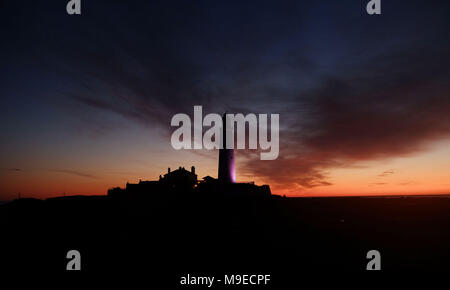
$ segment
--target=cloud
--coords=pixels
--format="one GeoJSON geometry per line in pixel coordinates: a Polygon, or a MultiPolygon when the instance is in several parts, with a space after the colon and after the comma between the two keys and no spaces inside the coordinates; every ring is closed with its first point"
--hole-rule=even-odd
{"type": "MultiPolygon", "coordinates": [[[[362,161],[383,159],[414,154],[424,150],[433,142],[450,136],[449,46],[441,37],[446,33],[444,26],[425,27],[417,23],[417,16],[374,26],[367,16],[359,25],[341,20],[349,10],[332,11],[331,15],[319,14],[335,25],[319,25],[303,21],[312,16],[309,4],[292,4],[274,7],[271,1],[259,4],[257,14],[253,4],[245,4],[237,9],[234,4],[217,4],[200,8],[193,4],[181,4],[183,9],[174,9],[163,5],[146,10],[140,6],[131,6],[125,11],[120,10],[122,22],[115,21],[116,11],[107,7],[102,11],[111,17],[100,23],[96,19],[86,18],[87,23],[94,24],[85,29],[69,27],[55,37],[51,46],[44,42],[43,54],[54,60],[52,70],[56,69],[69,80],[69,88],[64,94],[81,107],[69,106],[74,110],[79,109],[81,115],[86,107],[98,112],[121,116],[137,124],[159,129],[166,134],[171,133],[170,118],[177,113],[191,113],[193,105],[203,105],[205,112],[225,112],[280,113],[280,157],[273,161],[260,161],[254,152],[240,152],[235,155],[243,160],[240,170],[244,176],[259,176],[275,187],[301,190],[331,185],[328,172],[331,168],[355,167],[362,161]],[[401,34],[403,25],[409,30],[411,23],[418,27],[417,33],[405,35],[401,34]],[[396,23],[400,25],[395,43],[390,33],[396,23]],[[80,45],[73,49],[73,39],[80,39],[80,45]],[[335,27],[330,30],[322,31],[325,26],[335,27]],[[416,34],[427,35],[416,40],[416,34]],[[63,36],[70,30],[74,35],[63,36]]],[[[60,171],[86,177],[95,178],[88,174],[72,171],[60,171]]],[[[439,17],[434,17],[428,21],[438,22],[439,17]]]]}
{"type": "Polygon", "coordinates": [[[58,173],[62,173],[69,174],[77,176],[82,177],[93,179],[98,179],[98,177],[90,174],[78,171],[73,170],[57,169],[51,169],[47,171],[49,171],[58,173]]]}
{"type": "Polygon", "coordinates": [[[25,172],[36,171],[43,171],[41,170],[52,172],[60,173],[69,174],[81,177],[93,179],[98,179],[98,177],[94,175],[80,171],[63,169],[31,169],[25,170],[18,168],[2,168],[1,170],[13,172],[22,172],[27,171],[25,172]]]}
{"type": "Polygon", "coordinates": [[[392,169],[388,170],[387,170],[377,175],[379,177],[386,177],[386,176],[394,174],[394,170],[392,169]]]}
{"type": "Polygon", "coordinates": [[[374,183],[368,184],[372,186],[372,185],[375,186],[379,186],[386,185],[389,183],[378,182],[376,183],[374,183]]]}
{"type": "MultiPolygon", "coordinates": [[[[363,63],[347,68],[346,74],[339,76],[322,75],[316,85],[309,90],[290,85],[286,87],[261,84],[247,76],[249,81],[235,87],[211,81],[195,81],[196,77],[202,80],[202,73],[194,69],[194,65],[181,67],[171,62],[162,62],[148,74],[157,77],[133,76],[134,72],[112,70],[97,79],[109,89],[108,98],[102,98],[93,93],[74,97],[80,102],[91,107],[115,113],[145,126],[160,127],[169,135],[171,129],[168,121],[174,113],[185,112],[190,114],[194,105],[203,103],[206,111],[221,112],[225,106],[236,112],[255,112],[280,113],[280,158],[269,163],[257,160],[254,154],[241,154],[248,159],[240,169],[244,174],[257,176],[280,188],[292,188],[298,191],[332,184],[327,179],[326,171],[330,168],[357,166],[359,161],[385,159],[401,156],[407,156],[427,149],[428,145],[435,141],[450,136],[450,108],[449,69],[441,63],[449,63],[445,48],[437,49],[428,47],[418,51],[401,53],[393,52],[375,57],[363,63]],[[238,97],[253,88],[253,92],[246,100],[238,97]],[[262,95],[255,103],[252,95],[262,95]]],[[[246,73],[263,70],[260,65],[245,68],[246,73]]],[[[122,67],[117,63],[112,67],[122,67]]],[[[261,78],[271,78],[270,74],[261,78]]]]}
{"type": "MultiPolygon", "coordinates": [[[[449,63],[449,56],[441,49],[428,48],[414,52],[392,53],[371,59],[350,69],[346,76],[324,78],[320,84],[305,97],[300,97],[297,107],[291,104],[280,116],[280,124],[285,117],[290,122],[280,134],[280,158],[269,164],[255,164],[254,159],[247,162],[245,169],[259,176],[267,177],[268,182],[283,188],[291,188],[306,189],[327,184],[327,175],[322,173],[331,168],[354,166],[360,161],[387,159],[400,156],[408,156],[424,150],[433,142],[450,136],[450,107],[449,70],[447,66],[442,66],[442,62],[449,63]]],[[[386,176],[395,172],[387,171],[379,176],[386,176]]]]}
{"type": "Polygon", "coordinates": [[[415,184],[418,182],[410,181],[404,181],[406,182],[401,182],[397,184],[400,185],[405,186],[415,184]]]}

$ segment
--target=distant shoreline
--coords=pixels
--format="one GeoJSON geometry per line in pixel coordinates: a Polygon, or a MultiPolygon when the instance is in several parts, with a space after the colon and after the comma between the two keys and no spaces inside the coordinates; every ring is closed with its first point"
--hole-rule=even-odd
{"type": "MultiPolygon", "coordinates": [[[[450,194],[434,194],[430,195],[418,194],[394,195],[359,195],[325,196],[316,196],[318,195],[310,196],[285,196],[274,194],[271,197],[275,199],[319,199],[328,198],[332,199],[337,198],[335,199],[346,198],[344,199],[353,198],[364,198],[377,199],[379,198],[386,199],[415,198],[450,198],[450,194]]],[[[46,198],[29,197],[25,198],[20,198],[24,200],[26,199],[33,200],[42,200],[66,198],[87,197],[107,197],[108,195],[63,195],[59,196],[54,196],[46,198]]],[[[14,201],[19,199],[13,199],[11,200],[6,200],[0,201],[0,206],[14,201]]]]}

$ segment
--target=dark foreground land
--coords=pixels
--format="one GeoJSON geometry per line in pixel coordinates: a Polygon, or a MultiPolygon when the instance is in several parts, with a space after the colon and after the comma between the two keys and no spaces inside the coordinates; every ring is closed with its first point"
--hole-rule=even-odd
{"type": "Polygon", "coordinates": [[[256,198],[190,196],[144,198],[140,197],[114,198],[106,196],[88,197],[79,196],[39,200],[22,199],[0,206],[1,246],[1,266],[8,271],[33,271],[64,272],[67,264],[66,252],[74,248],[81,253],[82,271],[116,273],[123,275],[144,273],[150,282],[178,285],[182,275],[265,274],[271,274],[273,283],[294,279],[309,272],[364,271],[368,260],[365,253],[376,248],[381,254],[382,271],[416,270],[421,271],[450,271],[450,197],[374,198],[256,198]]]}

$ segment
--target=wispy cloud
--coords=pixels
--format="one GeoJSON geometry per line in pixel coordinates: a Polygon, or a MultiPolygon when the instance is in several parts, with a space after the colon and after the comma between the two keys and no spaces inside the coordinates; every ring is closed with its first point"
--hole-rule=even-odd
{"type": "Polygon", "coordinates": [[[49,169],[48,171],[59,173],[62,173],[69,174],[81,177],[89,178],[94,179],[98,179],[98,177],[84,172],[72,170],[58,169],[49,169]]]}
{"type": "Polygon", "coordinates": [[[377,175],[379,177],[385,177],[391,175],[395,173],[393,169],[389,169],[391,170],[387,170],[377,175]]]}
{"type": "Polygon", "coordinates": [[[379,182],[375,182],[377,183],[372,183],[368,185],[375,186],[379,186],[386,185],[389,183],[379,182]]]}
{"type": "MultiPolygon", "coordinates": [[[[60,32],[65,37],[53,37],[55,43],[41,43],[43,55],[47,55],[74,86],[66,96],[81,107],[120,116],[138,124],[159,129],[166,134],[171,133],[170,118],[176,113],[190,113],[194,105],[202,105],[206,111],[219,113],[224,111],[280,113],[280,156],[275,161],[259,161],[256,154],[240,154],[245,161],[240,169],[247,176],[251,175],[263,178],[271,184],[300,190],[331,185],[327,173],[330,168],[353,167],[362,161],[386,159],[414,154],[427,149],[430,143],[450,136],[450,59],[448,43],[441,37],[447,33],[445,26],[435,24],[447,19],[445,13],[432,10],[433,17],[419,25],[415,16],[405,19],[391,19],[375,27],[368,17],[360,19],[360,26],[342,20],[351,10],[338,3],[329,15],[314,5],[297,2],[275,7],[272,1],[258,1],[258,13],[253,13],[256,4],[216,4],[199,8],[194,4],[183,4],[183,10],[156,3],[157,9],[144,9],[139,4],[119,13],[125,18],[140,19],[137,28],[126,21],[120,23],[98,22],[88,27],[69,27],[60,32]],[[315,19],[314,11],[320,11],[323,18],[329,17],[331,31],[308,31],[303,19],[315,19]],[[91,43],[74,48],[72,38],[67,39],[66,30],[78,29],[79,43],[91,43]],[[317,35],[343,35],[335,47],[317,35]],[[396,42],[390,34],[387,44],[381,45],[385,31],[391,30],[398,24],[396,42]],[[409,22],[422,32],[411,35],[409,22]],[[95,26],[95,33],[84,33],[95,26]],[[366,37],[369,29],[374,37],[366,37]],[[424,35],[423,39],[417,40],[417,35],[424,35]]],[[[86,173],[69,170],[55,171],[91,178],[97,177],[86,173]]],[[[114,9],[106,7],[102,11],[114,16],[114,9]]],[[[382,177],[395,173],[386,171],[378,175],[382,177]]],[[[425,9],[434,9],[430,4],[425,9]]]]}
{"type": "Polygon", "coordinates": [[[18,172],[22,171],[22,169],[18,168],[2,168],[1,170],[7,171],[18,172]]]}

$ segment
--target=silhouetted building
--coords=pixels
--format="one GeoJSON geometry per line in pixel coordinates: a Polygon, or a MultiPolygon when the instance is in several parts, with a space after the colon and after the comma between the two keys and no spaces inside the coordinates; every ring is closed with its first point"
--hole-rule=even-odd
{"type": "MultiPolygon", "coordinates": [[[[127,183],[125,189],[117,187],[108,190],[108,195],[113,196],[154,198],[158,197],[174,195],[197,194],[211,196],[232,196],[255,197],[264,197],[272,195],[268,185],[256,186],[254,182],[238,183],[235,182],[234,159],[233,149],[220,149],[219,158],[219,179],[208,176],[204,177],[202,181],[198,181],[194,165],[189,171],[182,167],[172,171],[169,167],[167,173],[159,176],[159,180],[155,181],[144,181],[140,180],[138,184],[127,183]]],[[[225,134],[225,128],[223,133],[225,134]]]]}
{"type": "Polygon", "coordinates": [[[168,167],[168,172],[162,176],[160,175],[158,181],[144,181],[140,180],[139,183],[126,183],[126,188],[124,189],[118,187],[112,188],[108,190],[108,195],[113,196],[118,196],[123,194],[132,195],[136,195],[153,193],[160,194],[187,193],[192,192],[197,183],[197,176],[195,173],[195,168],[193,165],[190,172],[183,167],[179,167],[179,169],[172,171],[168,167]]]}
{"type": "Polygon", "coordinates": [[[143,191],[148,191],[156,189],[159,185],[158,181],[144,181],[140,180],[138,184],[127,183],[126,186],[126,190],[129,192],[137,193],[143,191]]]}
{"type": "Polygon", "coordinates": [[[107,192],[108,196],[119,196],[125,193],[127,191],[124,189],[119,187],[115,187],[113,188],[109,188],[107,192]]]}
{"type": "Polygon", "coordinates": [[[204,178],[203,182],[198,183],[196,190],[198,193],[203,194],[215,196],[219,195],[224,196],[250,197],[267,197],[271,196],[271,191],[269,185],[264,185],[260,186],[256,185],[252,182],[246,183],[223,183],[216,179],[212,178],[204,178]]]}
{"type": "Polygon", "coordinates": [[[160,177],[160,182],[167,184],[173,188],[177,187],[186,188],[193,188],[197,183],[197,176],[195,173],[195,168],[193,165],[190,172],[183,167],[179,167],[179,169],[172,171],[168,167],[168,173],[167,173],[162,177],[160,177]]]}
{"type": "Polygon", "coordinates": [[[207,176],[203,178],[203,182],[207,182],[210,183],[217,182],[218,180],[210,176],[207,176]]]}

